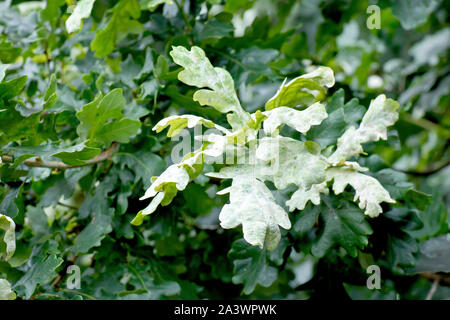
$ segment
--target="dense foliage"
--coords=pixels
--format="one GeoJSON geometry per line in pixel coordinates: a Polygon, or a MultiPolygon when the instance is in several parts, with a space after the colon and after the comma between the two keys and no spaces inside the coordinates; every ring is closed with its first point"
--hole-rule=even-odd
{"type": "Polygon", "coordinates": [[[450,297],[450,174],[450,89],[448,1],[264,0],[84,0],[4,1],[0,4],[0,299],[269,299],[301,299],[327,297],[361,299],[442,299],[450,297]],[[370,290],[366,285],[371,265],[381,269],[381,288],[370,290]],[[73,264],[82,270],[78,288],[67,287],[73,264]],[[371,28],[368,20],[375,11],[367,9],[375,3],[380,9],[379,28],[371,28]],[[187,142],[188,150],[174,162],[174,154],[187,142]]]}

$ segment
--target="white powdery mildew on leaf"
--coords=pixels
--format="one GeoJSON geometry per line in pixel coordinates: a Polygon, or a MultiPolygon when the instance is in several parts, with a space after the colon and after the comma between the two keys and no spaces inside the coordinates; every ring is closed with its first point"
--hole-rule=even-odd
{"type": "Polygon", "coordinates": [[[353,170],[349,168],[341,167],[336,168],[329,168],[327,171],[328,180],[334,180],[333,185],[333,190],[336,195],[342,193],[347,185],[351,185],[355,191],[354,201],[359,200],[359,206],[361,209],[365,209],[365,214],[371,217],[377,217],[382,211],[380,204],[381,202],[396,203],[390,196],[387,190],[385,190],[378,180],[372,177],[353,170]]]}
{"type": "Polygon", "coordinates": [[[140,200],[144,200],[155,196],[159,191],[163,191],[168,186],[174,187],[178,190],[183,190],[187,185],[189,181],[189,175],[187,171],[182,167],[178,164],[174,164],[170,166],[158,177],[156,179],[145,193],[143,197],[140,198],[140,200]]]}
{"type": "Polygon", "coordinates": [[[285,124],[304,134],[314,125],[319,125],[328,116],[325,109],[324,105],[318,102],[310,106],[306,110],[300,111],[286,107],[279,107],[270,111],[262,113],[268,117],[264,122],[264,129],[265,133],[271,135],[277,131],[282,124],[285,124]]]}
{"type": "Polygon", "coordinates": [[[339,138],[336,151],[328,158],[323,155],[320,145],[312,141],[301,141],[279,135],[280,126],[287,125],[305,135],[312,126],[319,125],[329,116],[320,101],[325,98],[325,87],[332,87],[335,82],[332,69],[325,67],[320,67],[309,73],[282,84],[276,95],[265,104],[267,111],[250,114],[243,110],[237,98],[233,81],[229,73],[223,69],[213,67],[200,47],[192,47],[190,51],[182,47],[174,47],[171,54],[175,62],[185,68],[177,77],[186,84],[208,89],[197,90],[193,99],[204,105],[209,105],[224,113],[228,112],[227,118],[232,130],[221,127],[204,118],[188,115],[169,117],[160,121],[153,129],[159,132],[169,126],[168,137],[179,134],[182,129],[202,124],[209,128],[217,128],[222,134],[199,135],[194,138],[202,142],[202,147],[186,156],[181,163],[172,165],[156,179],[141,199],[154,197],[149,206],[140,212],[133,221],[134,225],[142,223],[143,217],[155,211],[158,205],[168,205],[179,190],[184,190],[188,183],[202,172],[205,162],[216,161],[226,154],[225,165],[219,172],[208,172],[206,176],[222,179],[233,179],[231,186],[218,192],[219,196],[230,192],[230,203],[223,207],[219,217],[221,226],[227,229],[242,225],[245,239],[248,243],[274,250],[280,241],[280,226],[286,229],[291,227],[288,215],[277,202],[264,181],[270,181],[279,191],[295,185],[297,189],[286,203],[290,211],[303,210],[308,202],[319,206],[322,194],[329,194],[328,182],[334,181],[332,187],[335,194],[341,194],[348,184],[355,189],[354,201],[358,201],[360,209],[365,209],[365,214],[374,217],[382,213],[380,202],[395,202],[376,179],[360,172],[369,170],[347,159],[363,152],[361,144],[387,138],[387,128],[398,119],[398,103],[381,95],[372,102],[358,129],[351,127],[339,138]],[[270,137],[258,138],[258,130],[262,127],[270,137]],[[228,162],[229,150],[232,155],[232,162],[228,162]],[[293,107],[306,108],[300,111],[293,107]]]}
{"type": "Polygon", "coordinates": [[[68,33],[79,31],[81,27],[82,20],[89,17],[93,7],[95,0],[82,0],[78,1],[72,13],[66,21],[66,28],[68,33]]]}
{"type": "Polygon", "coordinates": [[[13,256],[14,253],[16,248],[15,233],[15,224],[13,220],[9,217],[5,215],[1,214],[0,215],[0,227],[4,232],[3,238],[2,240],[5,244],[6,247],[5,252],[0,252],[0,260],[4,260],[6,261],[13,256]]]}
{"type": "Polygon", "coordinates": [[[226,229],[234,228],[242,224],[245,241],[263,248],[265,242],[269,251],[277,247],[281,237],[279,226],[290,230],[291,224],[287,214],[282,207],[277,204],[270,190],[266,187],[264,183],[257,179],[253,179],[245,177],[237,177],[233,179],[232,186],[226,191],[230,192],[230,203],[223,207],[219,217],[221,226],[226,229]]]}
{"type": "Polygon", "coordinates": [[[181,46],[174,47],[170,54],[175,62],[185,68],[185,69],[178,74],[178,79],[186,84],[200,88],[209,88],[212,90],[202,89],[195,92],[193,97],[194,101],[198,101],[202,105],[208,105],[213,107],[222,113],[233,112],[242,120],[250,121],[249,114],[244,111],[241,106],[234,88],[234,83],[232,77],[226,70],[217,67],[213,67],[209,60],[205,55],[204,51],[200,47],[193,46],[190,51],[181,46]]]}
{"type": "Polygon", "coordinates": [[[271,162],[272,174],[271,180],[273,181],[277,189],[283,189],[292,184],[307,189],[313,184],[324,182],[326,176],[325,171],[328,166],[325,160],[320,154],[320,149],[318,145],[313,142],[304,142],[281,136],[274,137],[276,138],[267,137],[260,140],[260,143],[256,151],[256,157],[261,160],[271,162]]]}
{"type": "Polygon", "coordinates": [[[167,134],[168,137],[172,137],[178,135],[185,127],[192,128],[201,124],[209,128],[216,128],[225,133],[229,131],[220,126],[216,125],[210,120],[200,117],[192,115],[174,115],[176,116],[171,116],[163,119],[156,124],[152,129],[158,133],[165,129],[166,127],[170,126],[169,130],[167,134]]]}
{"type": "Polygon", "coordinates": [[[10,283],[8,281],[4,279],[0,279],[0,300],[14,300],[16,297],[16,295],[11,289],[10,283]]]}
{"type": "Polygon", "coordinates": [[[380,139],[387,140],[387,127],[392,125],[398,120],[398,110],[399,104],[395,101],[391,99],[386,99],[386,95],[382,94],[372,101],[358,129],[352,127],[348,128],[342,136],[338,140],[336,151],[329,157],[329,161],[334,164],[342,163],[347,159],[353,156],[357,156],[364,151],[361,144],[373,141],[377,141],[380,139]]]}
{"type": "Polygon", "coordinates": [[[323,86],[330,87],[334,85],[335,81],[333,72],[330,68],[321,66],[312,72],[298,77],[292,80],[286,84],[286,78],[276,93],[265,105],[267,111],[280,107],[294,107],[298,105],[309,105],[318,100],[322,100],[325,96],[325,91],[323,86]]]}
{"type": "Polygon", "coordinates": [[[320,205],[320,193],[328,194],[327,182],[322,182],[324,183],[316,184],[312,185],[308,191],[302,187],[301,187],[291,196],[290,200],[286,201],[286,204],[289,208],[290,213],[296,209],[301,210],[304,209],[308,201],[311,201],[315,205],[320,205]]]}
{"type": "Polygon", "coordinates": [[[332,69],[328,67],[320,66],[313,71],[304,75],[300,76],[300,78],[310,79],[315,81],[320,84],[318,85],[324,86],[330,88],[335,85],[335,81],[334,74],[332,69]]]}

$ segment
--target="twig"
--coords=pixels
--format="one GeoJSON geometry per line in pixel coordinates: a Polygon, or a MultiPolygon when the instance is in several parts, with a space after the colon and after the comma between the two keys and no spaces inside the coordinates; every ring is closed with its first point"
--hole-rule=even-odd
{"type": "Polygon", "coordinates": [[[450,158],[448,159],[442,163],[436,166],[428,168],[422,171],[411,171],[413,170],[407,171],[402,171],[402,172],[413,175],[418,176],[426,176],[431,175],[450,165],[450,158]]]}
{"type": "Polygon", "coordinates": [[[442,275],[434,273],[428,272],[424,272],[426,273],[420,273],[420,276],[426,279],[434,281],[438,279],[440,283],[444,285],[450,286],[450,275],[442,275]]]}
{"type": "Polygon", "coordinates": [[[433,282],[429,292],[428,293],[426,297],[426,300],[432,300],[432,298],[437,289],[440,279],[441,278],[436,278],[433,282]]]}
{"type": "Polygon", "coordinates": [[[433,122],[424,118],[415,118],[410,114],[405,112],[401,114],[401,119],[404,121],[429,131],[435,131],[442,134],[443,135],[447,138],[449,138],[450,136],[450,130],[441,127],[440,125],[433,122]]]}
{"type": "Polygon", "coordinates": [[[75,210],[77,210],[80,208],[64,203],[60,201],[57,203],[57,204],[61,206],[67,207],[67,208],[75,210]]]}
{"type": "MultiPolygon", "coordinates": [[[[59,169],[63,170],[68,169],[82,167],[91,165],[111,159],[112,154],[116,151],[118,147],[118,143],[114,142],[111,147],[107,149],[103,152],[92,159],[88,160],[86,164],[78,165],[69,165],[63,162],[59,161],[43,161],[36,157],[34,160],[25,160],[24,164],[31,167],[38,167],[55,169],[59,169]]],[[[2,162],[9,163],[13,162],[13,158],[10,156],[1,156],[2,162]]]]}

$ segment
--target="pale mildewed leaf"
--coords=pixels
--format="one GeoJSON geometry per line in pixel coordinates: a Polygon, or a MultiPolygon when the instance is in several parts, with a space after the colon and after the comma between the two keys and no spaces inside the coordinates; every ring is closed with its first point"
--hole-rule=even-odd
{"type": "Polygon", "coordinates": [[[334,179],[333,190],[335,194],[339,194],[343,192],[345,188],[348,184],[354,188],[355,192],[354,202],[355,201],[359,200],[359,206],[361,209],[365,209],[365,214],[371,217],[377,217],[382,211],[380,204],[382,202],[394,203],[395,202],[377,179],[348,168],[342,167],[337,167],[335,168],[329,168],[327,171],[328,180],[334,179]]]}
{"type": "Polygon", "coordinates": [[[159,177],[154,177],[151,186],[146,190],[145,195],[139,199],[143,200],[154,197],[149,205],[143,210],[139,211],[135,218],[133,219],[132,224],[137,225],[142,224],[144,217],[154,212],[160,204],[164,206],[168,205],[174,198],[178,191],[181,191],[185,189],[191,178],[191,176],[199,173],[197,166],[203,166],[202,151],[200,150],[186,156],[182,163],[170,165],[159,177]]]}
{"type": "Polygon", "coordinates": [[[13,300],[16,298],[16,294],[11,289],[11,287],[9,283],[6,279],[0,279],[0,300],[13,300]]]}
{"type": "Polygon", "coordinates": [[[206,173],[205,176],[213,177],[221,179],[233,179],[239,177],[253,178],[257,178],[261,180],[271,180],[272,174],[272,168],[264,163],[258,163],[256,164],[245,164],[230,166],[222,168],[219,172],[214,172],[206,173]]]}
{"type": "Polygon", "coordinates": [[[177,115],[175,116],[171,116],[163,119],[156,124],[152,129],[158,133],[165,129],[166,127],[170,126],[167,136],[170,137],[178,135],[185,127],[192,128],[196,126],[201,124],[209,128],[216,128],[219,130],[227,132],[227,130],[220,126],[216,125],[211,121],[198,116],[190,115],[177,115]]]}
{"type": "Polygon", "coordinates": [[[4,232],[2,242],[4,242],[5,247],[5,251],[0,251],[0,260],[9,260],[9,258],[11,258],[14,253],[16,248],[15,233],[15,224],[13,220],[9,217],[5,215],[1,214],[0,215],[0,227],[4,232]]]}
{"type": "Polygon", "coordinates": [[[161,191],[165,192],[174,190],[176,193],[176,190],[183,190],[187,185],[189,181],[189,175],[187,171],[183,167],[178,164],[173,164],[166,169],[160,176],[155,179],[150,187],[146,191],[143,197],[140,198],[140,200],[144,200],[154,196],[161,191]]]}
{"type": "Polygon", "coordinates": [[[332,69],[328,67],[320,66],[313,71],[301,76],[301,78],[310,79],[320,84],[318,85],[324,86],[330,88],[335,85],[335,81],[334,74],[332,69]]]}
{"type": "Polygon", "coordinates": [[[131,221],[131,224],[136,225],[141,225],[143,221],[145,216],[149,215],[154,212],[161,203],[164,198],[164,192],[158,192],[147,207],[143,210],[139,211],[135,218],[131,221]]]}
{"type": "Polygon", "coordinates": [[[251,179],[244,177],[237,177],[233,179],[231,188],[228,190],[230,193],[230,203],[223,207],[219,217],[221,226],[225,229],[230,229],[242,224],[244,236],[245,240],[249,243],[263,248],[265,242],[269,250],[275,249],[281,238],[279,226],[290,230],[291,224],[288,216],[284,209],[277,204],[270,190],[266,187],[264,183],[257,179],[251,179]]]}
{"type": "Polygon", "coordinates": [[[204,51],[200,47],[193,46],[190,51],[181,46],[174,47],[170,53],[175,63],[186,68],[178,74],[179,80],[189,85],[201,88],[209,88],[212,90],[204,89],[199,90],[194,93],[193,99],[203,105],[208,105],[213,107],[223,113],[233,112],[239,117],[240,123],[244,124],[245,122],[250,120],[249,114],[242,109],[235,90],[233,80],[230,74],[225,70],[221,68],[213,67],[209,60],[205,55],[204,51]]]}
{"type": "Polygon", "coordinates": [[[173,4],[173,1],[171,0],[141,0],[140,2],[141,8],[149,10],[152,12],[156,10],[160,4],[173,4]]]}
{"type": "Polygon", "coordinates": [[[89,17],[95,0],[81,0],[79,1],[78,1],[72,13],[66,21],[66,28],[68,33],[79,31],[81,27],[82,20],[89,17]]]}
{"type": "Polygon", "coordinates": [[[324,159],[320,154],[320,147],[315,143],[310,141],[304,142],[281,136],[274,137],[276,138],[267,137],[260,140],[260,143],[256,151],[256,157],[265,161],[271,161],[272,175],[272,180],[278,189],[283,189],[292,184],[308,189],[311,185],[323,182],[326,177],[325,171],[328,165],[324,159]]]}
{"type": "Polygon", "coordinates": [[[317,69],[310,73],[297,77],[286,84],[286,79],[282,84],[275,95],[267,102],[265,106],[266,110],[271,110],[280,107],[292,107],[309,105],[317,101],[322,101],[325,97],[325,90],[322,86],[332,87],[335,82],[332,69],[325,67],[318,67],[317,69]]]}
{"type": "Polygon", "coordinates": [[[357,156],[363,152],[361,144],[381,139],[386,140],[387,138],[387,127],[390,126],[396,122],[398,118],[398,110],[399,104],[395,101],[391,99],[386,99],[386,95],[382,94],[372,101],[367,112],[366,112],[358,129],[352,127],[348,128],[342,136],[338,140],[336,151],[329,157],[329,161],[335,164],[342,163],[347,159],[353,156],[357,156]]]}
{"type": "Polygon", "coordinates": [[[315,205],[320,204],[320,193],[328,194],[328,190],[326,182],[322,182],[324,183],[316,184],[312,185],[310,189],[306,190],[305,188],[301,187],[291,196],[290,200],[286,201],[286,204],[289,208],[290,213],[295,209],[302,210],[304,209],[308,201],[311,201],[315,205]]]}
{"type": "Polygon", "coordinates": [[[286,107],[279,107],[270,111],[263,112],[268,118],[264,122],[264,129],[265,133],[270,135],[276,132],[282,124],[285,124],[304,134],[309,130],[312,125],[319,125],[323,120],[327,118],[327,114],[324,105],[318,102],[310,106],[306,110],[300,111],[286,107]]]}

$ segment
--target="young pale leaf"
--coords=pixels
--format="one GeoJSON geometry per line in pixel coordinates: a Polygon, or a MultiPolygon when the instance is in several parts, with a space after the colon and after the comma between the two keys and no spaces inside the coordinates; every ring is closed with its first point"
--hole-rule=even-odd
{"type": "Polygon", "coordinates": [[[0,260],[6,261],[10,259],[14,253],[16,248],[15,233],[15,224],[13,220],[9,217],[0,213],[0,229],[4,231],[2,242],[4,243],[0,247],[1,251],[0,252],[0,260]]]}
{"type": "Polygon", "coordinates": [[[176,63],[186,68],[178,74],[178,79],[186,84],[200,88],[209,88],[212,90],[204,89],[199,90],[194,93],[193,99],[203,105],[208,105],[213,107],[223,113],[234,112],[240,119],[242,123],[250,120],[249,114],[242,109],[235,90],[233,80],[230,74],[225,70],[221,68],[213,67],[209,60],[205,55],[204,51],[200,47],[193,46],[190,51],[181,46],[174,47],[170,53],[175,63],[176,63]]]}
{"type": "Polygon", "coordinates": [[[5,279],[0,279],[0,300],[13,300],[16,298],[16,294],[11,289],[10,283],[5,279]]]}
{"type": "Polygon", "coordinates": [[[333,188],[334,194],[339,194],[343,192],[346,186],[349,184],[355,189],[355,194],[354,201],[359,200],[359,206],[361,209],[365,209],[365,214],[374,217],[378,216],[382,211],[380,204],[382,202],[395,203],[395,200],[392,199],[389,194],[378,181],[374,178],[351,169],[342,167],[338,167],[334,168],[328,168],[327,173],[328,179],[334,179],[333,188]]]}
{"type": "Polygon", "coordinates": [[[173,1],[171,0],[140,0],[140,4],[143,9],[146,9],[152,12],[156,10],[161,4],[173,4],[173,1]]]}
{"type": "Polygon", "coordinates": [[[198,116],[190,115],[182,115],[178,116],[171,116],[163,119],[156,124],[152,129],[158,133],[165,129],[166,127],[170,126],[169,130],[167,134],[168,137],[172,137],[178,135],[185,127],[192,128],[198,125],[202,124],[209,128],[214,128],[216,125],[211,121],[198,116]]]}
{"type": "Polygon", "coordinates": [[[174,164],[168,167],[160,176],[155,179],[150,187],[146,190],[145,195],[139,199],[143,200],[154,197],[150,204],[143,210],[139,211],[135,218],[130,222],[134,225],[138,225],[142,224],[144,217],[154,212],[160,204],[164,206],[170,203],[178,192],[184,190],[189,182],[190,178],[189,172],[185,166],[190,167],[189,162],[183,162],[180,164],[174,164]]]}
{"type": "Polygon", "coordinates": [[[145,217],[145,216],[149,215],[154,212],[164,199],[164,192],[158,192],[147,207],[143,210],[139,211],[135,218],[130,223],[137,226],[142,224],[145,217]]]}
{"type": "Polygon", "coordinates": [[[187,171],[183,167],[178,164],[173,164],[166,169],[160,176],[155,179],[151,186],[147,190],[144,195],[140,200],[144,200],[155,196],[159,192],[164,191],[162,192],[174,191],[176,194],[176,190],[183,190],[187,185],[189,181],[189,175],[187,171]]]}
{"type": "Polygon", "coordinates": [[[318,184],[313,184],[309,190],[304,189],[306,188],[301,187],[296,191],[286,203],[289,208],[290,213],[295,209],[302,210],[304,209],[308,201],[311,201],[315,205],[319,205],[320,201],[320,193],[328,194],[329,190],[328,190],[326,182],[318,184]]]}
{"type": "Polygon", "coordinates": [[[228,252],[228,257],[233,260],[234,268],[234,275],[232,279],[233,283],[237,284],[244,283],[244,288],[243,290],[245,294],[251,294],[258,284],[264,287],[270,286],[277,278],[277,269],[269,265],[267,260],[267,251],[258,249],[258,248],[251,246],[242,239],[233,242],[232,249],[228,252]]]}
{"type": "Polygon", "coordinates": [[[367,112],[366,112],[358,129],[351,127],[347,129],[343,135],[339,138],[336,151],[329,157],[329,161],[335,164],[341,163],[352,156],[357,156],[363,152],[361,144],[381,139],[386,140],[387,138],[387,127],[392,125],[397,121],[399,104],[395,101],[391,99],[386,99],[386,95],[382,94],[372,101],[367,112]]]}
{"type": "Polygon", "coordinates": [[[317,69],[310,73],[298,77],[285,84],[286,79],[276,93],[265,105],[266,110],[271,110],[282,106],[287,107],[306,106],[318,101],[325,99],[325,90],[322,86],[331,87],[335,84],[333,70],[327,67],[318,67],[317,69]]]}
{"type": "Polygon", "coordinates": [[[66,28],[68,33],[76,32],[80,30],[81,26],[82,20],[89,17],[95,0],[82,0],[78,1],[72,13],[66,21],[66,28]]]}
{"type": "Polygon", "coordinates": [[[304,142],[281,136],[273,138],[266,137],[260,140],[260,143],[256,151],[256,157],[261,160],[266,161],[271,161],[272,173],[272,180],[278,189],[283,189],[292,184],[308,189],[313,184],[324,182],[326,177],[325,170],[328,166],[320,154],[320,149],[316,143],[310,141],[304,142]]]}
{"type": "Polygon", "coordinates": [[[282,124],[285,124],[304,134],[314,125],[319,125],[323,120],[327,118],[327,114],[324,105],[318,102],[301,111],[298,111],[294,109],[286,107],[279,107],[270,111],[263,112],[268,118],[264,122],[264,129],[265,133],[271,135],[277,131],[282,124]]]}
{"type": "Polygon", "coordinates": [[[287,213],[277,204],[272,194],[265,184],[257,179],[253,179],[244,177],[237,177],[233,179],[231,188],[228,190],[230,193],[230,203],[225,205],[222,210],[219,217],[221,226],[225,229],[230,229],[242,224],[244,236],[245,240],[252,245],[257,245],[262,249],[265,241],[267,249],[272,250],[276,248],[281,238],[279,226],[289,230],[291,226],[287,213]]]}

